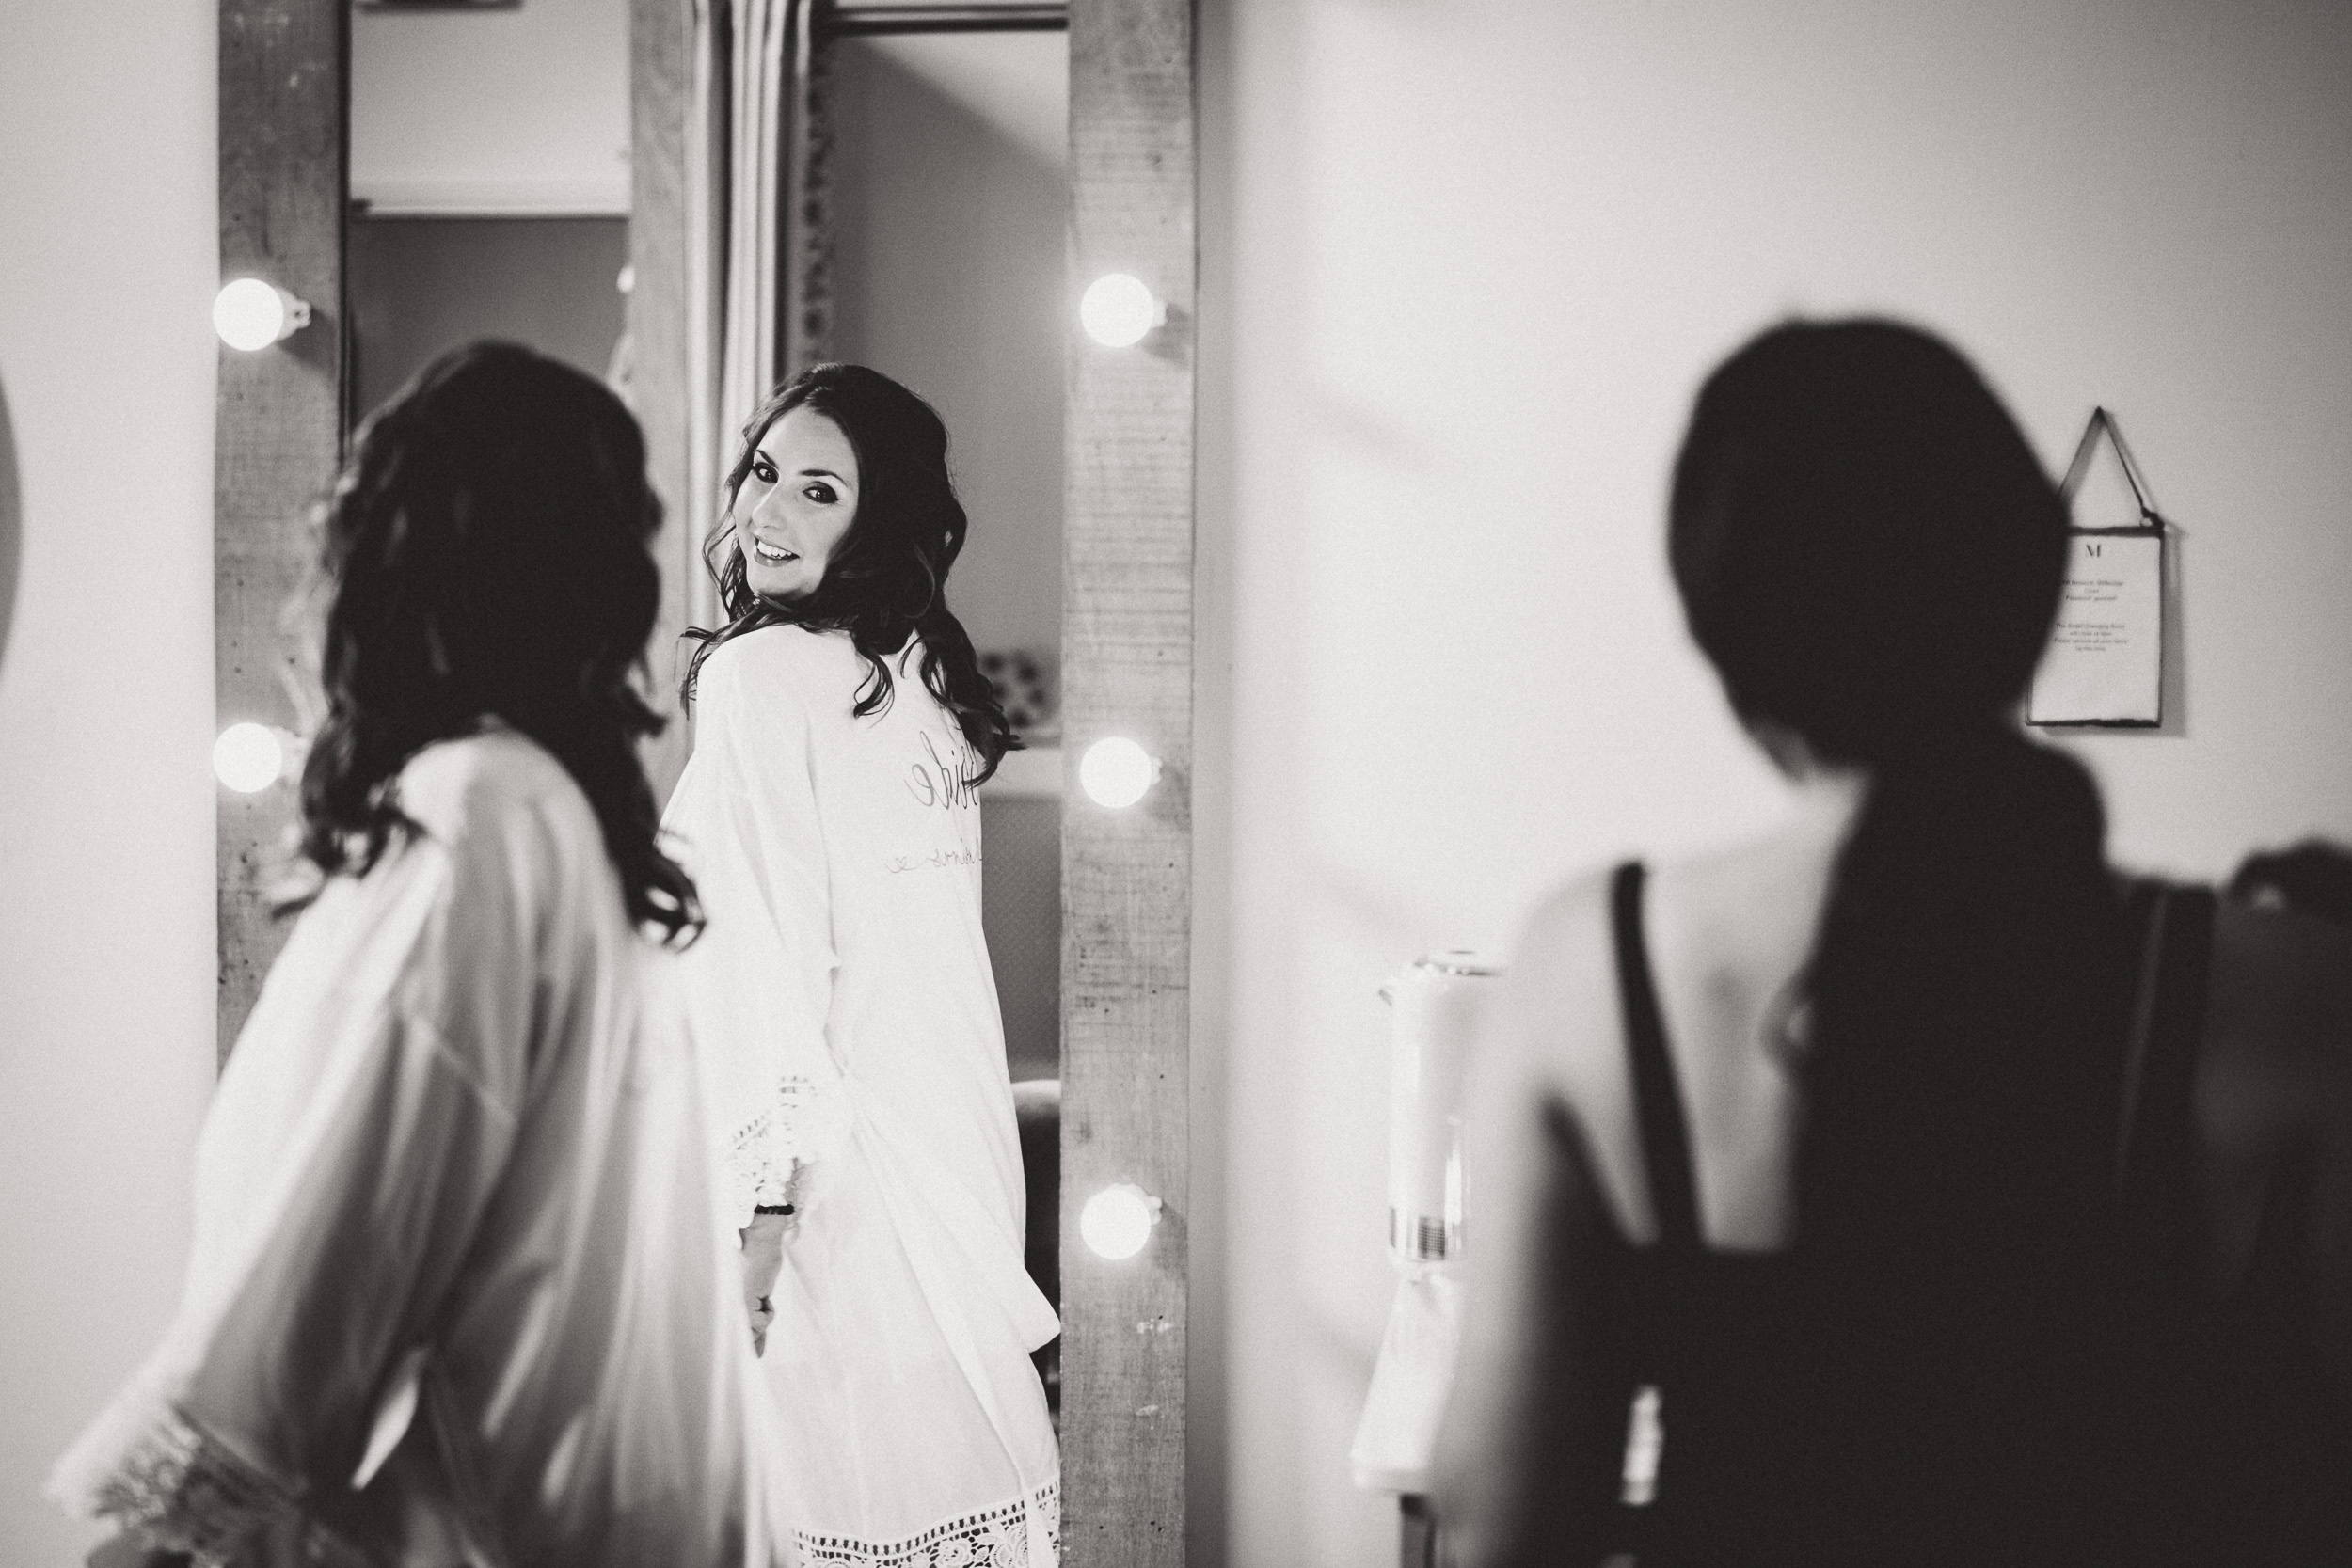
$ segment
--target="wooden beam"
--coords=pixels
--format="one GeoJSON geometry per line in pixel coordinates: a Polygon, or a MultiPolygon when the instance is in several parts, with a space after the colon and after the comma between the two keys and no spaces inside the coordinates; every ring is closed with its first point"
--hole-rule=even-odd
{"type": "Polygon", "coordinates": [[[629,242],[632,286],[626,309],[631,359],[630,401],[646,440],[649,475],[665,516],[654,547],[662,580],[660,607],[646,655],[652,698],[673,719],[667,731],[644,749],[657,803],[666,800],[691,750],[687,724],[678,713],[679,637],[689,623],[692,585],[700,572],[701,510],[690,493],[690,339],[688,194],[693,21],[690,0],[630,0],[632,188],[629,242]]]}
{"type": "Polygon", "coordinates": [[[1063,871],[1063,1439],[1065,1561],[1076,1567],[1173,1568],[1184,1561],[1187,1259],[1195,243],[1193,41],[1190,0],[1075,0],[1071,14],[1072,292],[1107,271],[1136,275],[1168,306],[1168,321],[1136,348],[1106,350],[1069,328],[1063,652],[1066,794],[1063,871]],[[1092,1255],[1074,1224],[1095,1193],[1129,1181],[1164,1201],[1161,1218],[1142,1254],[1116,1263],[1092,1255]],[[1162,777],[1139,804],[1118,812],[1094,805],[1077,785],[1074,768],[1089,743],[1114,734],[1136,739],[1162,762],[1162,777]]]}
{"type": "MultiPolygon", "coordinates": [[[[310,305],[311,323],[286,341],[259,352],[218,351],[215,449],[215,693],[219,726],[246,720],[297,731],[299,631],[287,611],[310,569],[315,546],[307,516],[339,465],[345,419],[343,222],[347,190],[345,116],[348,6],[342,0],[220,0],[218,83],[220,261],[222,278],[259,276],[310,305]]],[[[217,791],[217,1053],[226,1058],[286,933],[269,910],[268,884],[278,869],[296,796],[292,779],[252,795],[217,791]]]]}

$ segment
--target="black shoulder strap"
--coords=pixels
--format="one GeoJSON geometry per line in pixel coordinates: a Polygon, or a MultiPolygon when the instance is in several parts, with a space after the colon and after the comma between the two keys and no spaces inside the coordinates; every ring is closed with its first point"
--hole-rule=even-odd
{"type": "Polygon", "coordinates": [[[1696,1206],[1693,1166],[1681,1099],[1668,1050],[1643,935],[1641,914],[1645,868],[1637,861],[1618,866],[1612,883],[1612,926],[1628,1053],[1645,1164],[1661,1245],[1692,1251],[1702,1246],[1696,1206]]]}
{"type": "Polygon", "coordinates": [[[2207,888],[2162,887],[2134,898],[2135,912],[2146,910],[2117,1143],[2117,1182],[2126,1236],[2133,1249],[2152,1261],[2168,1264],[2173,1258],[2189,1193],[2195,1069],[2205,1022],[2216,897],[2207,888]]]}

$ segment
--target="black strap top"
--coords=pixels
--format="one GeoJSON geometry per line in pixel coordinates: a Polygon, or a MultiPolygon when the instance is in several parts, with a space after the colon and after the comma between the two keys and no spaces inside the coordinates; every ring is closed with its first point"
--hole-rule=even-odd
{"type": "Polygon", "coordinates": [[[1655,1221],[1656,1240],[1643,1248],[1616,1240],[1602,1272],[1613,1406],[1622,1412],[1625,1449],[1610,1541],[1624,1566],[1708,1562],[1714,1543],[1737,1538],[1766,1552],[1755,1561],[1779,1560],[1775,1538],[1801,1539],[1804,1532],[1786,1516],[1793,1477],[1785,1465],[1756,1463],[1756,1454],[1790,1455],[1771,1430],[1790,1409],[1783,1377],[1789,1339],[1804,1324],[1802,1264],[1788,1254],[1717,1252],[1705,1244],[1686,1110],[1670,1053],[1642,927],[1645,867],[1629,862],[1613,878],[1611,903],[1613,942],[1642,1160],[1655,1221]]]}
{"type": "Polygon", "coordinates": [[[1641,907],[1645,873],[1641,862],[1620,865],[1612,881],[1612,929],[1629,1061],[1645,1169],[1661,1247],[1683,1252],[1704,1246],[1696,1205],[1695,1170],[1678,1084],[1671,1061],[1642,927],[1641,907]]]}
{"type": "Polygon", "coordinates": [[[1672,1565],[2127,1561],[2137,1564],[2352,1562],[2346,1507],[2328,1469],[2352,1460],[2342,1425],[2317,1395],[2307,1353],[2292,1333],[2294,1227],[2301,1198],[2292,1178],[2275,1182],[2252,1278],[2230,1303],[2201,1302],[2186,1286],[2194,1077],[2203,1028],[2215,900],[2209,890],[2138,883],[2129,895],[2133,928],[2142,934],[2131,1028],[2125,1040],[2113,1159],[2123,1232],[2117,1254],[2129,1279],[2116,1334],[2131,1343],[2112,1402],[2090,1428],[2110,1465],[2076,1465],[2070,1485],[2028,1498],[1974,1536],[1903,1492],[1940,1461],[1934,1403],[1903,1386],[1903,1366],[1822,1368],[1813,1328],[1838,1307],[1809,1275],[1803,1251],[1748,1254],[1709,1250],[1701,1230],[1692,1142],[1642,930],[1643,866],[1619,866],[1612,883],[1612,933],[1643,1164],[1656,1219],[1657,1241],[1640,1248],[1614,1238],[1598,1272],[1607,1391],[1627,1444],[1608,1541],[1610,1568],[1668,1568],[1672,1565]],[[1885,1420],[1890,1402],[1917,1445],[1877,1467],[1836,1440],[1840,1426],[1885,1420]]]}

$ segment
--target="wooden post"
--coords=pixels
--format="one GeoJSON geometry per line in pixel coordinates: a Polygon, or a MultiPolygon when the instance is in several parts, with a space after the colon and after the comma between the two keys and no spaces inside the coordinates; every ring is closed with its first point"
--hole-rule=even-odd
{"type": "Polygon", "coordinates": [[[630,0],[631,136],[630,291],[626,310],[631,359],[631,404],[646,440],[649,479],[663,507],[663,526],[653,548],[661,572],[661,603],[646,654],[652,697],[672,721],[668,730],[645,748],[645,762],[658,802],[665,802],[690,752],[688,727],[676,702],[681,634],[688,624],[691,584],[700,571],[701,499],[690,494],[690,315],[688,220],[689,118],[692,111],[692,14],[689,0],[630,0]]]}
{"type": "MultiPolygon", "coordinates": [[[[310,306],[311,321],[288,340],[253,353],[221,347],[217,373],[215,531],[216,720],[220,727],[246,720],[295,731],[300,629],[288,612],[316,553],[308,514],[334,477],[345,421],[343,270],[346,158],[347,0],[219,0],[219,206],[221,277],[260,277],[310,306]]],[[[291,778],[250,796],[217,789],[217,1053],[225,1060],[286,933],[269,909],[267,886],[278,868],[296,794],[291,778]]]]}
{"type": "Polygon", "coordinates": [[[1063,1444],[1065,1560],[1075,1568],[1173,1568],[1184,1561],[1187,1258],[1195,244],[1193,41],[1190,0],[1074,0],[1070,14],[1071,277],[1073,295],[1105,272],[1133,274],[1167,305],[1167,321],[1135,348],[1105,349],[1069,327],[1063,647],[1066,793],[1063,835],[1063,1444]],[[1133,1182],[1165,1205],[1148,1245],[1136,1258],[1110,1262],[1089,1251],[1075,1226],[1089,1198],[1118,1182],[1133,1182]],[[1139,803],[1118,811],[1094,804],[1078,786],[1076,768],[1089,745],[1110,735],[1133,738],[1162,762],[1161,777],[1139,803]]]}

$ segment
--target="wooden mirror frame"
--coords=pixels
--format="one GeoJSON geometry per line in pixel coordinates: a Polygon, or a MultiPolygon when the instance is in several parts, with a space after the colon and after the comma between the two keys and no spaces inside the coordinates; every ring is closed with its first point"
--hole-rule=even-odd
{"type": "MultiPolygon", "coordinates": [[[[1064,1561],[1159,1568],[1184,1560],[1195,300],[1195,115],[1192,0],[1070,0],[1070,288],[1109,270],[1139,276],[1167,305],[1167,321],[1137,348],[1102,349],[1084,338],[1070,312],[1066,356],[1063,661],[1065,756],[1062,895],[1062,1199],[1064,1561]],[[1120,1181],[1161,1198],[1161,1218],[1140,1256],[1112,1263],[1088,1253],[1076,1232],[1084,1201],[1120,1181]],[[1161,762],[1161,777],[1140,804],[1118,812],[1093,805],[1077,786],[1076,765],[1089,742],[1111,734],[1137,739],[1161,762]]],[[[272,350],[221,353],[215,388],[215,685],[217,720],[300,729],[298,642],[286,612],[315,547],[303,519],[340,460],[348,406],[344,314],[349,0],[219,0],[221,277],[262,276],[311,305],[312,324],[272,350]]],[[[691,0],[631,0],[634,291],[628,309],[650,469],[672,521],[660,543],[665,589],[657,646],[683,627],[705,505],[687,494],[685,196],[691,0]]],[[[268,911],[265,878],[294,799],[290,779],[253,796],[218,791],[218,1052],[226,1054],[285,935],[268,911]]]]}
{"type": "MultiPolygon", "coordinates": [[[[284,341],[256,353],[218,350],[215,448],[215,696],[217,727],[249,720],[291,732],[301,729],[299,643],[288,611],[310,569],[315,546],[305,517],[340,463],[347,411],[344,289],[349,0],[219,0],[218,184],[221,278],[259,276],[311,306],[311,322],[284,341]]],[[[216,788],[216,1059],[225,1059],[288,932],[271,911],[267,882],[296,798],[292,778],[251,795],[216,788]]]]}

